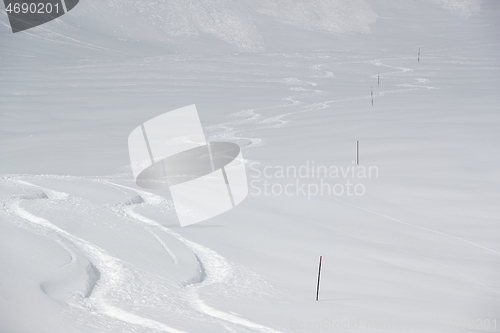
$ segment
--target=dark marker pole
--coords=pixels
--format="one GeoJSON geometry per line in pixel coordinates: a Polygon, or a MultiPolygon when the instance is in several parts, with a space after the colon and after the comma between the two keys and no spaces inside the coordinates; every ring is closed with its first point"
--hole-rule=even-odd
{"type": "Polygon", "coordinates": [[[373,107],[373,90],[371,86],[371,101],[373,107]]]}
{"type": "Polygon", "coordinates": [[[419,47],[418,54],[418,61],[419,63],[420,55],[420,49],[419,47]]]}
{"type": "Polygon", "coordinates": [[[380,84],[380,73],[378,73],[378,88],[380,84]]]}
{"type": "Polygon", "coordinates": [[[359,165],[359,141],[356,141],[356,164],[359,165]]]}
{"type": "Polygon", "coordinates": [[[318,277],[317,284],[316,301],[318,301],[319,295],[320,280],[321,270],[322,260],[322,256],[320,256],[319,265],[318,277]]]}

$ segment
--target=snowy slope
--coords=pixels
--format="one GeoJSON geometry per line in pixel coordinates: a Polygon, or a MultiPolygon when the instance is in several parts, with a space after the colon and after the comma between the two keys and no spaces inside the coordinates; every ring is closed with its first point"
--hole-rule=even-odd
{"type": "Polygon", "coordinates": [[[0,263],[0,332],[315,332],[351,329],[363,331],[500,332],[500,219],[499,126],[500,54],[499,3],[493,0],[323,1],[107,1],[82,0],[72,12],[48,24],[15,35],[9,32],[6,15],[0,14],[0,263]],[[244,151],[251,194],[239,207],[200,224],[180,229],[168,191],[143,191],[134,184],[129,164],[127,136],[139,124],[161,113],[195,103],[208,140],[237,142],[244,151]],[[345,185],[346,181],[365,186],[364,195],[313,194],[323,183],[345,185]],[[360,166],[378,168],[377,177],[359,177],[354,165],[356,140],[360,140],[360,166]],[[350,169],[344,177],[318,177],[311,165],[350,169]],[[318,255],[324,255],[320,302],[314,302],[318,255]],[[280,167],[308,167],[306,176],[279,175],[280,167]],[[292,194],[277,193],[288,185],[292,194]]]}

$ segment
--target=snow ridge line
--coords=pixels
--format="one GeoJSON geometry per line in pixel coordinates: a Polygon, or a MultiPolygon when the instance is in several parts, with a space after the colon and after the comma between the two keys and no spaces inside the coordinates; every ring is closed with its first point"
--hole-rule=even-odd
{"type": "MultiPolygon", "coordinates": [[[[95,258],[100,263],[92,263],[96,269],[100,277],[99,281],[94,281],[93,285],[89,285],[87,298],[94,306],[97,311],[110,317],[124,322],[145,328],[170,333],[187,333],[187,332],[175,329],[157,321],[140,316],[109,304],[105,302],[102,296],[104,292],[102,289],[106,284],[115,285],[122,282],[124,268],[119,259],[115,258],[99,247],[69,233],[53,224],[49,221],[41,217],[36,216],[23,209],[19,205],[24,199],[12,204],[7,210],[24,219],[34,224],[38,225],[55,232],[74,244],[84,252],[90,253],[90,256],[95,258]]],[[[19,184],[30,186],[44,190],[44,192],[50,193],[58,200],[64,200],[69,196],[67,193],[50,190],[24,181],[18,180],[19,184]]]]}
{"type": "MultiPolygon", "coordinates": [[[[201,300],[198,294],[198,288],[217,283],[223,283],[233,275],[233,268],[227,259],[216,252],[204,246],[189,240],[156,222],[136,212],[132,212],[130,216],[139,221],[155,227],[174,237],[178,240],[186,245],[196,256],[200,263],[200,270],[205,272],[205,278],[199,283],[187,285],[190,295],[190,299],[192,306],[200,312],[215,318],[252,329],[264,333],[283,333],[276,330],[253,322],[244,318],[213,308],[209,306],[201,300]]],[[[136,192],[147,202],[149,197],[154,201],[158,201],[161,197],[153,194],[126,186],[105,181],[104,183],[128,189],[136,192]]]]}

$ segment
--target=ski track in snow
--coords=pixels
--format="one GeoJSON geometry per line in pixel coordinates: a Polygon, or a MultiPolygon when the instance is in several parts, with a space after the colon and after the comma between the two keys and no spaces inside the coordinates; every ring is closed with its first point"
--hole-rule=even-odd
{"type": "MultiPolygon", "coordinates": [[[[158,229],[175,238],[185,245],[194,253],[201,263],[200,272],[204,272],[202,280],[186,286],[192,306],[200,312],[215,318],[235,324],[264,333],[281,333],[280,331],[258,324],[244,318],[211,307],[201,300],[198,293],[198,289],[210,285],[218,283],[225,283],[233,277],[234,267],[227,259],[216,252],[204,246],[189,240],[179,234],[144,216],[130,209],[126,212],[130,217],[147,225],[158,229]]],[[[128,189],[135,192],[139,195],[144,198],[146,202],[157,202],[165,200],[162,197],[130,187],[105,181],[107,184],[128,189]]]]}
{"type": "MultiPolygon", "coordinates": [[[[71,243],[85,254],[88,261],[93,263],[99,271],[100,275],[100,279],[94,286],[89,287],[93,290],[92,294],[88,295],[88,300],[99,313],[104,314],[112,318],[148,329],[172,333],[185,333],[187,332],[170,327],[163,323],[134,314],[108,303],[104,296],[107,290],[127,283],[124,272],[126,269],[120,259],[115,258],[99,247],[69,233],[53,224],[49,221],[41,217],[31,214],[20,206],[21,202],[26,199],[22,199],[12,202],[5,209],[21,218],[56,234],[71,243]]],[[[45,193],[50,193],[50,198],[60,204],[70,196],[66,193],[55,191],[32,184],[18,179],[17,183],[21,185],[34,187],[41,190],[45,193]]]]}
{"type": "Polygon", "coordinates": [[[158,242],[162,247],[170,256],[171,257],[174,264],[177,265],[179,261],[177,257],[159,237],[154,232],[154,231],[147,229],[147,230],[158,242]]]}
{"type": "MultiPolygon", "coordinates": [[[[281,333],[276,330],[253,322],[245,318],[210,307],[199,296],[200,288],[219,283],[225,284],[234,274],[234,266],[217,252],[189,240],[177,233],[134,211],[133,206],[141,202],[131,202],[117,209],[141,224],[155,239],[172,259],[174,264],[178,264],[178,258],[153,230],[157,229],[178,240],[190,249],[199,260],[200,277],[184,286],[188,292],[188,301],[192,308],[201,313],[221,321],[221,325],[230,331],[234,331],[222,323],[230,323],[263,333],[281,333]]],[[[20,203],[26,199],[21,199],[7,208],[14,214],[32,223],[54,232],[79,249],[99,270],[101,278],[88,299],[97,311],[117,320],[148,329],[174,333],[186,333],[154,320],[146,318],[109,304],[104,297],[107,286],[111,287],[124,283],[125,267],[121,261],[107,253],[102,249],[63,230],[44,219],[36,216],[21,208],[20,203]]],[[[315,94],[322,94],[321,90],[302,87],[303,83],[309,87],[317,87],[319,83],[301,80],[295,77],[289,77],[278,81],[291,86],[290,90],[301,93],[282,98],[283,104],[239,111],[231,115],[235,120],[209,127],[209,141],[238,141],[243,140],[248,142],[244,147],[248,149],[262,145],[264,141],[260,138],[239,136],[240,134],[258,129],[277,128],[285,126],[290,120],[283,120],[286,116],[329,108],[333,103],[367,99],[369,95],[318,102],[307,105],[301,110],[284,113],[265,118],[260,111],[302,106],[300,97],[315,94]]],[[[93,180],[116,188],[123,188],[136,193],[147,202],[161,202],[163,198],[150,193],[104,180],[93,180]]],[[[419,228],[463,241],[500,255],[500,253],[463,239],[436,231],[402,222],[385,215],[352,205],[365,211],[385,217],[396,222],[419,228]]],[[[68,194],[47,189],[18,179],[18,184],[34,187],[50,194],[50,199],[61,202],[67,199],[68,194]]],[[[395,67],[384,64],[378,59],[367,62],[373,65],[393,68],[397,71],[383,73],[381,77],[404,75],[413,71],[411,68],[395,67]]],[[[391,93],[398,93],[418,89],[440,89],[435,87],[421,86],[405,83],[397,85],[403,88],[375,93],[375,97],[391,93]]],[[[309,68],[321,72],[312,78],[335,78],[333,72],[325,71],[320,68],[326,64],[317,64],[309,68]]],[[[77,260],[76,254],[59,239],[54,239],[70,253],[71,259],[67,266],[77,260]]],[[[458,271],[448,268],[470,280],[485,287],[498,294],[498,292],[458,271]]],[[[428,79],[418,78],[417,83],[427,83],[428,79]]],[[[92,47],[90,44],[83,47],[92,47]]]]}
{"type": "Polygon", "coordinates": [[[310,67],[313,70],[318,71],[323,75],[317,75],[313,77],[320,78],[331,78],[335,77],[335,74],[333,72],[320,69],[326,64],[317,64],[319,65],[314,65],[310,67]]]}
{"type": "Polygon", "coordinates": [[[194,303],[199,311],[209,315],[226,321],[252,329],[265,333],[280,333],[280,332],[270,328],[254,323],[251,321],[241,317],[234,315],[230,313],[221,311],[213,308],[205,304],[200,298],[195,295],[194,303]]]}
{"type": "MultiPolygon", "coordinates": [[[[363,96],[312,103],[302,110],[286,113],[264,119],[262,119],[262,115],[255,112],[257,110],[261,110],[275,108],[283,108],[289,106],[297,106],[303,103],[296,98],[307,94],[296,94],[281,99],[290,102],[290,103],[275,106],[249,110],[243,110],[232,115],[235,116],[248,113],[252,116],[247,118],[245,123],[253,122],[252,128],[235,131],[232,125],[238,125],[242,123],[237,121],[222,124],[221,128],[232,131],[232,133],[243,133],[254,129],[254,125],[270,123],[276,126],[269,126],[263,128],[278,127],[275,124],[279,121],[282,127],[288,122],[281,119],[294,114],[314,111],[328,108],[333,103],[367,99],[371,97],[367,96],[363,96]]],[[[438,231],[404,222],[383,214],[373,211],[345,202],[335,199],[335,200],[373,214],[378,215],[395,222],[451,238],[499,255],[499,252],[462,238],[438,231]]],[[[400,93],[414,90],[425,89],[433,90],[441,88],[425,85],[431,80],[424,78],[414,78],[417,84],[405,83],[397,84],[396,87],[402,87],[402,89],[393,89],[374,93],[374,96],[383,96],[387,94],[400,93]]],[[[382,62],[382,60],[375,59],[363,63],[395,69],[395,71],[371,75],[371,78],[379,78],[398,77],[403,76],[415,71],[411,68],[391,66],[382,62]]],[[[500,292],[449,266],[431,259],[418,255],[405,252],[411,255],[415,255],[423,259],[440,265],[460,275],[468,280],[485,288],[496,294],[500,294],[500,292]]],[[[291,85],[300,85],[304,83],[309,86],[318,86],[313,82],[303,81],[296,78],[288,78],[278,81],[291,85]]],[[[322,90],[313,90],[301,87],[297,87],[290,89],[297,91],[309,91],[313,93],[320,93],[322,90]]],[[[324,72],[328,74],[312,76],[316,78],[333,78],[336,76],[331,72],[324,72]]],[[[318,64],[310,67],[311,69],[322,72],[321,67],[326,64],[318,64]]],[[[349,235],[361,240],[368,241],[352,235],[349,235]]],[[[260,143],[262,139],[252,139],[260,143]]],[[[245,147],[251,148],[252,144],[245,147]]]]}
{"type": "Polygon", "coordinates": [[[162,323],[149,319],[140,316],[117,307],[111,306],[105,302],[101,302],[100,307],[101,313],[105,314],[113,318],[132,324],[159,331],[164,331],[172,333],[186,333],[186,332],[169,327],[162,323]]]}
{"type": "MultiPolygon", "coordinates": [[[[314,94],[321,94],[323,90],[306,88],[302,85],[309,87],[317,87],[319,83],[299,79],[296,77],[289,77],[279,80],[268,80],[265,82],[276,82],[292,86],[289,90],[296,91],[301,91],[301,93],[284,97],[280,100],[287,102],[281,104],[252,109],[238,111],[231,115],[235,120],[216,125],[211,126],[206,129],[209,131],[208,141],[231,141],[237,143],[240,141],[248,142],[240,145],[242,148],[246,148],[247,152],[252,148],[261,146],[265,141],[261,138],[242,136],[246,133],[258,130],[283,127],[292,120],[285,120],[282,118],[297,114],[325,109],[331,107],[332,104],[342,102],[370,99],[370,95],[336,99],[305,105],[303,110],[293,111],[265,118],[260,111],[297,107],[304,104],[299,98],[302,96],[308,96],[314,94]],[[247,124],[251,124],[250,128],[247,124]]],[[[441,88],[432,86],[422,85],[431,81],[425,78],[415,78],[416,83],[405,83],[397,84],[396,87],[401,87],[401,89],[396,89],[380,91],[374,93],[374,97],[381,97],[388,94],[402,93],[421,89],[436,90],[441,88]]],[[[393,66],[383,63],[381,58],[376,60],[363,61],[362,63],[394,69],[394,71],[381,73],[380,78],[397,77],[403,77],[410,73],[415,73],[412,68],[393,66]]],[[[335,74],[329,71],[325,71],[321,68],[327,64],[322,63],[308,67],[323,74],[319,75],[313,75],[312,78],[322,78],[335,79],[335,74]]],[[[379,74],[375,74],[369,77],[377,79],[379,74]]]]}
{"type": "Polygon", "coordinates": [[[77,256],[65,243],[60,240],[56,240],[56,242],[68,252],[70,256],[70,261],[67,263],[60,266],[60,268],[73,264],[77,262],[77,256]]]}
{"type": "MultiPolygon", "coordinates": [[[[161,239],[150,227],[142,225],[147,232],[151,234],[160,245],[171,258],[174,264],[176,265],[180,262],[175,254],[161,239]]],[[[132,206],[135,204],[139,204],[144,202],[142,197],[138,196],[138,198],[134,198],[130,199],[127,203],[118,209],[122,211],[126,215],[130,216],[135,219],[137,219],[132,215],[134,214],[132,206]]],[[[122,190],[120,185],[114,184],[110,182],[97,180],[97,182],[110,186],[120,191],[125,194],[129,194],[127,192],[122,190]]]]}
{"type": "MultiPolygon", "coordinates": [[[[16,178],[15,183],[23,186],[35,188],[42,191],[43,195],[34,195],[22,197],[9,203],[6,207],[7,211],[52,233],[50,237],[59,243],[66,241],[82,252],[86,259],[99,270],[100,280],[95,282],[89,288],[89,293],[84,301],[98,313],[102,314],[114,319],[144,328],[159,331],[175,333],[186,333],[160,322],[129,312],[122,308],[112,305],[105,297],[107,290],[118,289],[120,285],[126,284],[127,269],[122,261],[114,257],[101,248],[89,242],[69,233],[55,225],[46,219],[32,214],[21,207],[22,201],[32,199],[45,199],[60,204],[67,200],[71,195],[56,191],[21,180],[16,178]]],[[[114,188],[120,188],[135,192],[143,201],[138,200],[110,209],[121,217],[120,212],[138,222],[155,237],[176,264],[178,260],[175,255],[153,231],[160,230],[181,242],[193,252],[199,263],[199,275],[188,281],[184,287],[187,301],[194,310],[217,320],[225,327],[224,323],[229,323],[264,333],[282,333],[277,330],[258,324],[240,316],[213,308],[200,298],[199,292],[201,288],[216,284],[226,284],[236,277],[235,273],[236,267],[218,253],[206,247],[185,238],[179,234],[144,216],[134,211],[133,205],[144,203],[158,204],[164,202],[165,198],[126,186],[113,183],[106,180],[93,180],[114,188]]],[[[71,254],[71,262],[64,265],[76,262],[78,256],[66,246],[62,245],[71,254]]]]}

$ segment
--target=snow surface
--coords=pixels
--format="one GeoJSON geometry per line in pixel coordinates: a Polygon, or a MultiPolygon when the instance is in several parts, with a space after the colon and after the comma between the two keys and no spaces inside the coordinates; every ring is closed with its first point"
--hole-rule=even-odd
{"type": "Polygon", "coordinates": [[[145,332],[312,332],[347,331],[432,332],[500,331],[500,173],[499,169],[500,121],[500,3],[495,0],[311,0],[232,1],[228,0],[160,0],[142,1],[82,0],[75,9],[53,22],[13,35],[4,12],[0,14],[0,333],[145,332]],[[196,103],[208,141],[229,141],[241,145],[246,162],[251,195],[235,209],[196,225],[180,229],[168,191],[144,191],[134,184],[127,150],[127,136],[137,125],[162,113],[196,103]],[[365,195],[313,194],[323,181],[329,184],[363,184],[365,195]],[[340,178],[318,178],[311,166],[337,167],[340,178]],[[319,302],[315,301],[318,256],[324,256],[319,302]],[[279,172],[309,166],[307,178],[279,172]],[[371,166],[378,170],[370,177],[360,177],[358,171],[371,166]],[[360,167],[354,166],[356,140],[360,142],[360,167]],[[288,185],[292,195],[275,194],[288,185]]]}

